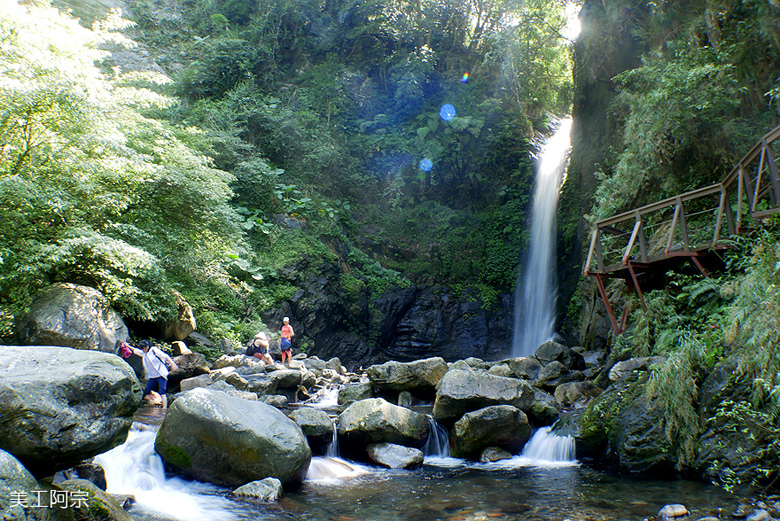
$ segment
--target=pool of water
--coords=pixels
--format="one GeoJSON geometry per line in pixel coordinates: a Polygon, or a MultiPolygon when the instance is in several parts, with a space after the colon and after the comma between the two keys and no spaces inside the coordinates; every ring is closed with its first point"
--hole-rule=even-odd
{"type": "Polygon", "coordinates": [[[183,480],[163,474],[161,462],[153,451],[153,440],[160,413],[153,411],[137,421],[126,444],[98,457],[107,471],[110,492],[134,494],[139,501],[130,513],[137,520],[157,518],[199,521],[203,519],[231,521],[255,520],[348,521],[352,520],[465,521],[490,520],[517,521],[572,521],[643,520],[653,518],[665,504],[682,503],[691,512],[685,520],[695,520],[708,515],[720,517],[735,510],[738,499],[725,491],[706,483],[683,480],[664,481],[630,479],[581,466],[575,462],[551,463],[520,456],[495,463],[481,464],[452,458],[426,457],[423,467],[412,470],[392,470],[321,457],[314,458],[309,477],[295,490],[288,490],[278,504],[252,505],[228,499],[228,489],[183,480]]]}

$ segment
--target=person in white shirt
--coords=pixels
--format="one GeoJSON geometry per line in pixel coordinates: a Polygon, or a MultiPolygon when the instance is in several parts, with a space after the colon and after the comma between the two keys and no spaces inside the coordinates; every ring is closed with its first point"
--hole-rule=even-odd
{"type": "Polygon", "coordinates": [[[156,388],[162,399],[162,409],[167,408],[167,379],[170,371],[177,366],[170,356],[155,346],[148,340],[142,340],[139,344],[140,349],[127,345],[134,353],[143,358],[143,364],[148,382],[143,396],[147,396],[156,388]]]}

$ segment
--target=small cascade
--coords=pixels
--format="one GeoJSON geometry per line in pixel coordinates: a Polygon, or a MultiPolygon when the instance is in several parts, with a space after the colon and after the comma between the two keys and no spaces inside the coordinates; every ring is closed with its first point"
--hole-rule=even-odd
{"type": "Polygon", "coordinates": [[[332,439],[330,443],[326,448],[325,452],[325,456],[331,458],[340,458],[340,453],[338,441],[338,435],[337,428],[335,423],[335,419],[332,418],[333,426],[333,434],[332,439]]]}
{"type": "Polygon", "coordinates": [[[338,405],[338,396],[340,388],[339,386],[331,386],[320,389],[315,395],[305,402],[307,406],[319,409],[335,409],[338,405]]]}
{"type": "Polygon", "coordinates": [[[210,484],[165,477],[162,459],[154,452],[155,429],[135,423],[129,433],[127,441],[122,445],[95,457],[95,461],[104,468],[107,485],[107,492],[117,494],[131,494],[137,500],[132,509],[183,521],[201,521],[205,519],[217,521],[232,521],[238,517],[229,510],[236,508],[232,502],[216,495],[220,493],[219,489],[210,484]]]}
{"type": "Polygon", "coordinates": [[[551,462],[576,462],[575,441],[572,436],[562,436],[551,431],[551,427],[542,427],[536,431],[532,438],[523,449],[522,456],[529,459],[551,462]]]}
{"type": "Polygon", "coordinates": [[[424,456],[446,458],[450,458],[449,434],[446,428],[437,422],[432,416],[428,416],[430,429],[428,439],[422,449],[424,456]]]}
{"type": "Polygon", "coordinates": [[[368,468],[361,465],[346,461],[340,458],[326,457],[313,457],[306,475],[306,481],[333,481],[356,477],[365,474],[369,472],[368,468]]]}

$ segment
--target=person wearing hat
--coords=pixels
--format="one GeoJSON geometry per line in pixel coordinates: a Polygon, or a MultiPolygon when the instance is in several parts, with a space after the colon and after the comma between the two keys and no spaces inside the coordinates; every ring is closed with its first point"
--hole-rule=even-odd
{"type": "Polygon", "coordinates": [[[292,337],[294,337],[294,331],[292,327],[289,323],[290,321],[289,317],[283,317],[283,325],[281,329],[281,339],[280,343],[281,353],[281,360],[283,364],[291,359],[292,353],[292,337]]]}
{"type": "Polygon", "coordinates": [[[167,379],[170,371],[176,370],[178,367],[170,356],[158,348],[152,345],[151,341],[143,340],[139,342],[139,349],[126,344],[125,346],[142,358],[145,372],[148,382],[144,394],[146,398],[153,390],[157,389],[162,401],[161,405],[163,409],[167,409],[167,379]]]}
{"type": "Polygon", "coordinates": [[[247,345],[247,350],[246,354],[254,357],[265,362],[266,364],[273,365],[273,360],[269,351],[269,338],[265,332],[261,331],[255,335],[255,336],[247,345]]]}

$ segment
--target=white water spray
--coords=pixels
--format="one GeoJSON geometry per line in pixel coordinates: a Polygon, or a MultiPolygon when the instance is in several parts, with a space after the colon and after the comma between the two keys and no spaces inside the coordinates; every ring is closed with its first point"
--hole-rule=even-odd
{"type": "Polygon", "coordinates": [[[180,521],[201,521],[207,519],[213,521],[232,521],[238,517],[229,510],[235,508],[233,503],[223,497],[217,496],[219,489],[209,484],[175,478],[166,478],[161,457],[154,452],[155,428],[140,428],[135,425],[130,431],[126,443],[96,457],[95,461],[104,468],[107,482],[107,492],[117,494],[129,494],[135,496],[136,502],[133,508],[180,521]]]}
{"type": "Polygon", "coordinates": [[[562,436],[552,432],[550,427],[542,427],[536,431],[534,435],[523,449],[522,456],[534,460],[541,460],[551,462],[575,462],[575,441],[573,437],[568,435],[562,436]]]}
{"type": "Polygon", "coordinates": [[[437,422],[432,416],[428,416],[429,424],[429,436],[422,450],[425,457],[450,458],[449,433],[446,428],[437,422]]]}
{"type": "Polygon", "coordinates": [[[542,148],[540,162],[536,178],[532,209],[531,232],[531,241],[523,271],[522,282],[519,273],[514,296],[515,308],[512,354],[517,357],[533,355],[537,347],[553,336],[554,326],[554,307],[556,290],[554,276],[556,270],[555,255],[555,241],[556,237],[555,218],[562,179],[567,163],[570,146],[570,133],[572,122],[570,117],[561,121],[558,129],[542,148]]]}

